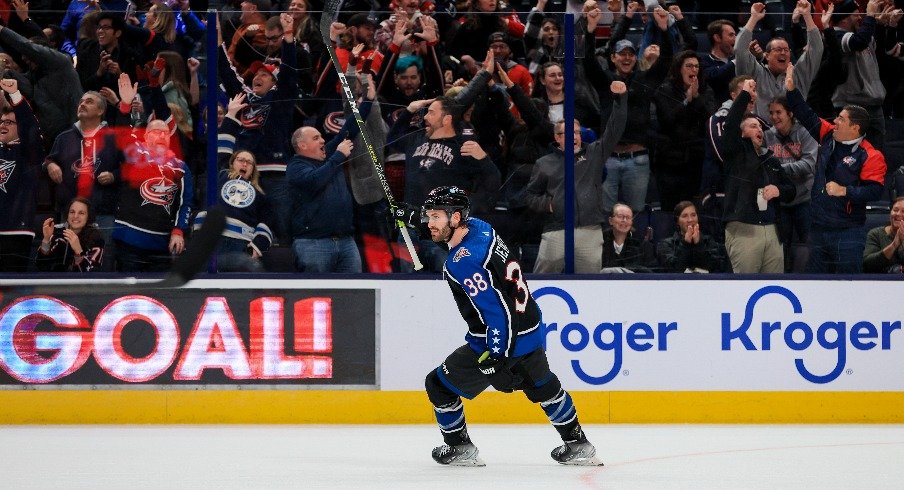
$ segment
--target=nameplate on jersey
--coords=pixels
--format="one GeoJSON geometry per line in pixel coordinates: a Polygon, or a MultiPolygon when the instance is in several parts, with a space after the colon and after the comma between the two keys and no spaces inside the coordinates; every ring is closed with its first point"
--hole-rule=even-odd
{"type": "Polygon", "coordinates": [[[510,252],[507,246],[500,240],[496,240],[496,246],[494,250],[494,254],[498,255],[503,261],[507,260],[509,256],[510,252]]]}

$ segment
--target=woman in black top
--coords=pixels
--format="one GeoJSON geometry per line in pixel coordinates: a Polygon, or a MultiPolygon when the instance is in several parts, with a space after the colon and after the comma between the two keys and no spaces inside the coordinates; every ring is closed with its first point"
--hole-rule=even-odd
{"type": "Polygon", "coordinates": [[[98,270],[102,260],[104,245],[104,240],[94,221],[94,217],[88,200],[77,196],[69,203],[66,222],[55,226],[53,218],[46,219],[43,224],[43,238],[36,257],[36,265],[39,270],[54,272],[86,272],[98,270]]]}

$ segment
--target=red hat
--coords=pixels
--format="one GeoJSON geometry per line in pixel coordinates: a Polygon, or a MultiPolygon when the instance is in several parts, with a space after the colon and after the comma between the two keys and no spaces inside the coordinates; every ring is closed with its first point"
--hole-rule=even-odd
{"type": "Polygon", "coordinates": [[[258,61],[253,62],[248,71],[249,75],[253,77],[255,75],[261,70],[265,70],[271,74],[275,79],[278,75],[279,71],[279,65],[277,64],[264,63],[264,62],[258,60],[258,61]]]}

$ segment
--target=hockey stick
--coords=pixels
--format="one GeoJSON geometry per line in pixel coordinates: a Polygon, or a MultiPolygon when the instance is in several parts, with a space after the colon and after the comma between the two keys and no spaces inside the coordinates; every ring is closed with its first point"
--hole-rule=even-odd
{"type": "MultiPolygon", "coordinates": [[[[356,104],[354,95],[339,63],[330,35],[330,27],[339,9],[339,5],[342,0],[329,0],[325,6],[320,25],[321,33],[332,63],[338,74],[343,90],[345,98],[351,108],[360,132],[360,136],[366,147],[372,163],[377,173],[384,194],[389,206],[391,215],[395,216],[395,211],[398,207],[386,178],[384,169],[367,135],[365,123],[356,104]]],[[[414,269],[419,270],[423,268],[404,222],[397,219],[395,221],[413,261],[414,269]]]]}
{"type": "Polygon", "coordinates": [[[201,227],[193,236],[191,241],[183,254],[179,255],[173,262],[171,269],[162,280],[143,282],[134,277],[107,280],[95,279],[89,282],[79,281],[66,284],[56,281],[51,283],[44,280],[30,281],[26,280],[13,284],[0,284],[0,295],[12,292],[20,294],[43,294],[84,293],[99,294],[128,293],[131,288],[146,289],[178,288],[185,284],[206,267],[207,262],[215,250],[226,224],[226,216],[223,210],[216,208],[210,208],[201,227]]]}

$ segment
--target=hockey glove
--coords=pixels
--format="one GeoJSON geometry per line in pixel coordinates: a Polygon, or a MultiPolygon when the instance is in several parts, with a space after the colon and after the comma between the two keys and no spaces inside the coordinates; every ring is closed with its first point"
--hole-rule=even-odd
{"type": "Polygon", "coordinates": [[[416,228],[420,226],[421,222],[421,208],[402,202],[398,202],[395,208],[389,209],[393,219],[398,221],[402,221],[406,226],[416,228]]]}
{"type": "Polygon", "coordinates": [[[491,358],[486,351],[480,358],[478,362],[478,369],[485,375],[486,375],[491,386],[498,391],[506,393],[510,393],[517,389],[524,382],[522,377],[513,373],[509,368],[505,366],[505,358],[491,358]]]}

